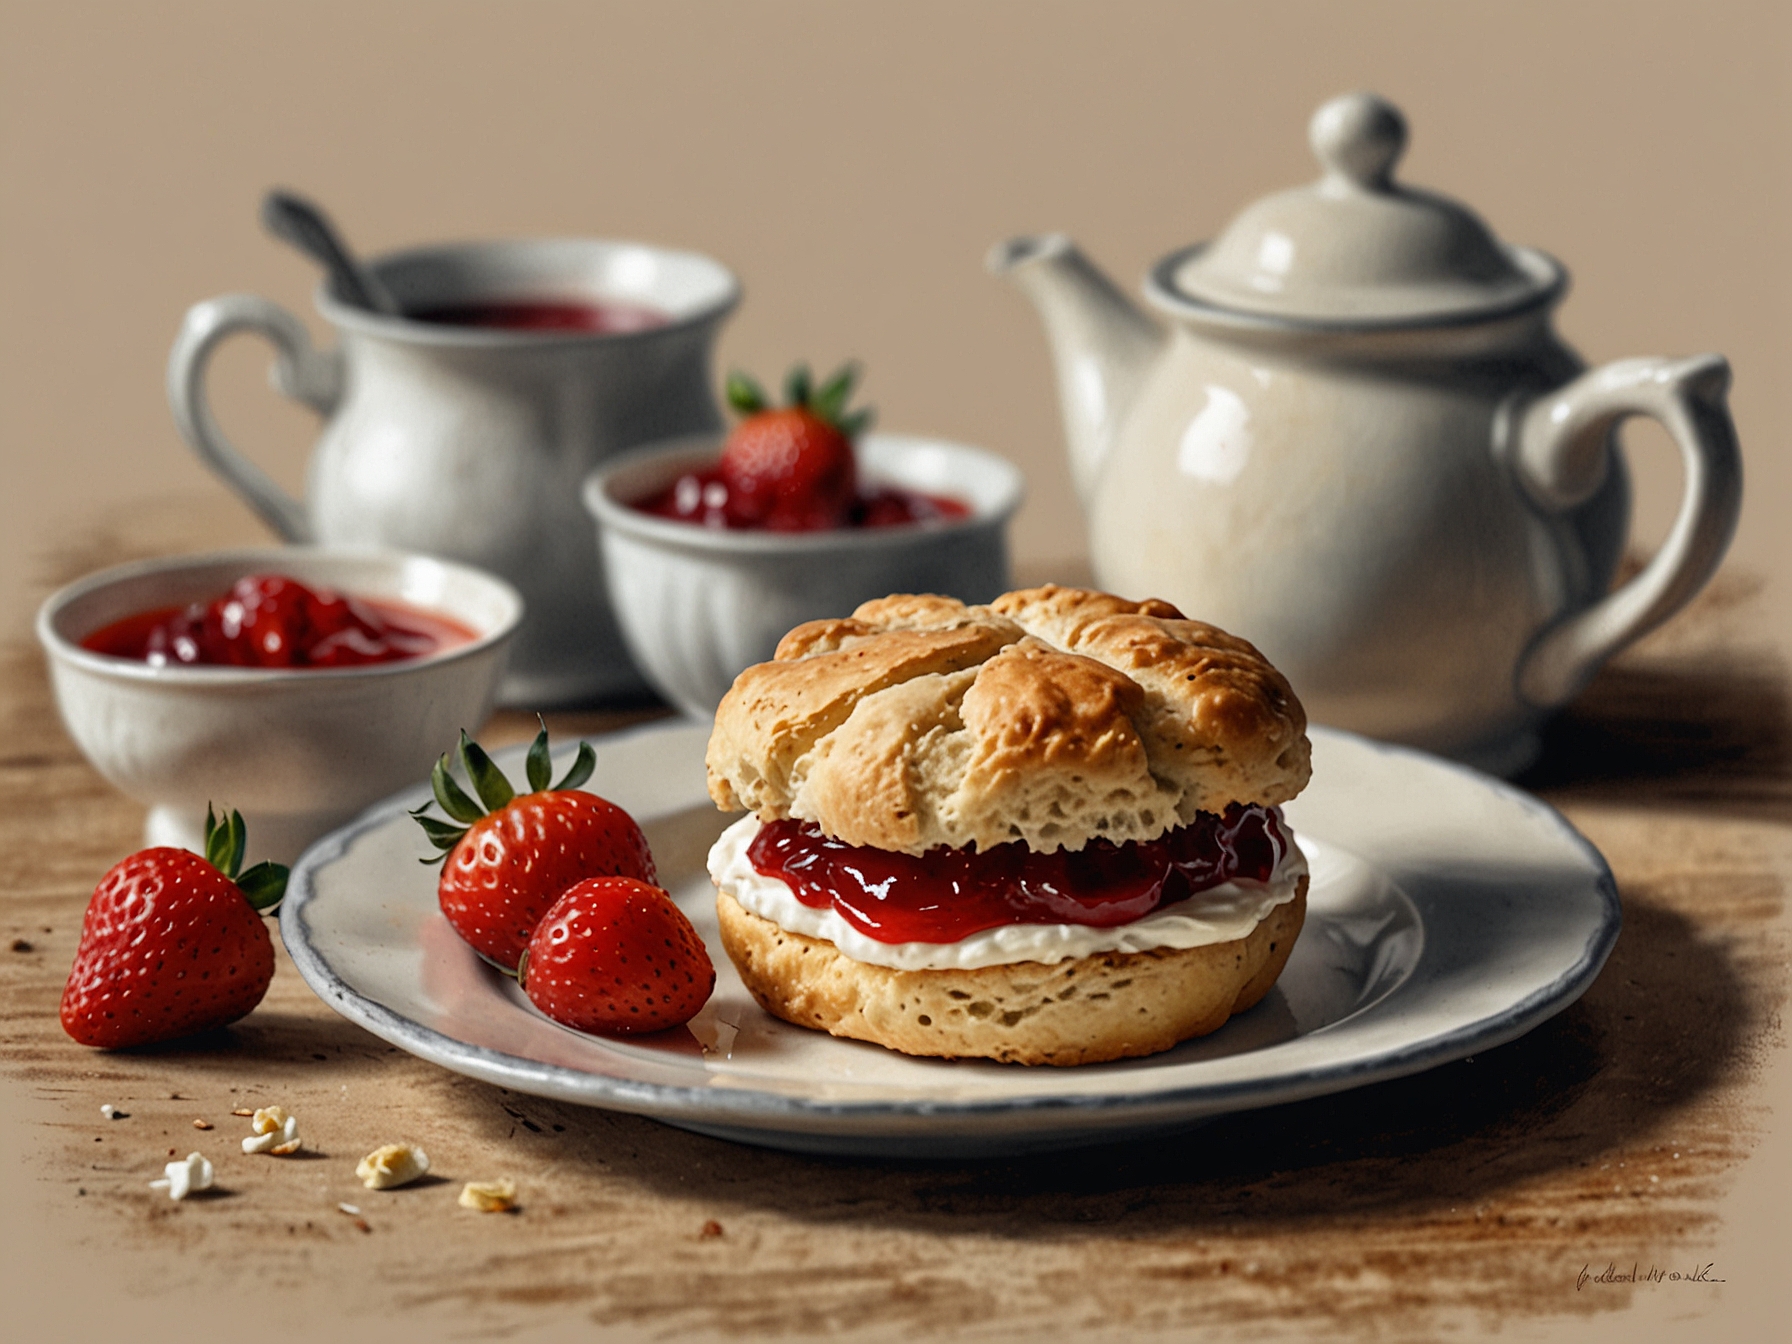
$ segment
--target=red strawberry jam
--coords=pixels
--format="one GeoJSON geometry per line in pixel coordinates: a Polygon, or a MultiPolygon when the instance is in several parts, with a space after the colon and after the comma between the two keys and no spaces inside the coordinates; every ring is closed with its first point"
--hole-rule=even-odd
{"type": "Polygon", "coordinates": [[[312,589],[283,574],[258,574],[239,579],[227,593],[211,601],[140,612],[99,629],[80,641],[90,651],[162,666],[174,664],[280,668],[338,668],[413,659],[477,638],[474,632],[449,618],[396,603],[363,599],[325,589],[312,589]]]}
{"type": "Polygon", "coordinates": [[[1234,879],[1266,883],[1291,846],[1275,809],[1234,803],[1223,815],[1201,813],[1194,822],[1150,841],[1115,844],[1097,839],[1080,851],[1034,852],[1018,841],[978,851],[937,848],[920,857],[847,844],[828,838],[814,825],[791,820],[767,822],[748,846],[748,856],[757,872],[783,880],[803,904],[818,909],[833,908],[864,935],[882,942],[952,943],[986,929],[1011,924],[1069,924],[1108,928],[1134,921],[1176,901],[1234,879]]]}
{"type": "MultiPolygon", "coordinates": [[[[660,517],[721,529],[752,530],[767,528],[759,512],[745,506],[733,496],[719,468],[683,474],[670,486],[633,506],[639,510],[660,517]]],[[[875,528],[967,518],[970,507],[958,499],[886,486],[861,485],[846,510],[844,525],[850,528],[875,528]]],[[[771,530],[817,530],[810,526],[771,530]]]]}

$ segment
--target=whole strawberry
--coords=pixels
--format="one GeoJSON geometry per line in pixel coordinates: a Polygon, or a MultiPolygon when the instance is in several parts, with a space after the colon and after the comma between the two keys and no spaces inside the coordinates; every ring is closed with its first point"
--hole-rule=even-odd
{"type": "Polygon", "coordinates": [[[61,1000],[60,1019],[69,1036],[87,1046],[118,1048],[175,1038],[226,1025],[248,1014],[264,997],[274,971],[274,952],[262,913],[276,907],[284,892],[288,869],[266,862],[237,876],[247,841],[242,817],[234,811],[220,821],[208,811],[205,839],[206,859],[178,848],[152,848],[129,856],[104,875],[88,905],[74,963],[61,1000]]]}
{"type": "Polygon", "coordinates": [[[808,367],[798,365],[786,383],[787,407],[772,407],[758,384],[738,371],[729,377],[726,390],[730,404],[744,417],[726,439],[717,474],[728,492],[725,507],[730,525],[785,531],[818,530],[846,526],[857,495],[857,476],[852,441],[871,420],[870,410],[845,414],[858,369],[849,363],[818,390],[812,389],[808,367]]]}
{"type": "Polygon", "coordinates": [[[663,889],[650,883],[621,877],[587,879],[570,888],[550,908],[534,932],[518,971],[519,982],[531,1001],[547,1015],[564,1024],[586,1032],[625,1033],[660,1031],[687,1022],[707,1002],[715,983],[714,967],[695,928],[663,889]]]}
{"type": "Polygon", "coordinates": [[[430,803],[412,814],[446,858],[437,891],[441,909],[452,926],[476,951],[505,970],[514,970],[541,916],[565,890],[587,877],[620,875],[654,881],[656,873],[647,842],[633,819],[620,807],[578,788],[592,774],[596,754],[583,742],[574,765],[551,790],[548,736],[544,725],[531,747],[525,764],[530,791],[518,795],[488,755],[462,733],[455,753],[479,800],[473,800],[454,781],[446,753],[431,772],[435,801],[459,826],[426,816],[430,803]]]}

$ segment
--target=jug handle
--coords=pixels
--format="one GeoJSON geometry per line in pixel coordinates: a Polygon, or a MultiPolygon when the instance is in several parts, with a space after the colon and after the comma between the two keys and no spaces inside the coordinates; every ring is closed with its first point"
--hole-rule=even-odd
{"type": "Polygon", "coordinates": [[[199,456],[219,475],[285,540],[304,543],[314,539],[303,506],[232,445],[213,416],[205,384],[213,352],[227,337],[241,330],[262,334],[275,348],[277,358],[270,378],[280,391],[326,416],[338,403],[343,383],[339,353],[312,348],[305,326],[283,307],[251,294],[220,296],[194,305],[187,313],[170,354],[167,375],[167,393],[177,427],[199,456]]]}
{"type": "Polygon", "coordinates": [[[1613,429],[1629,416],[1644,415],[1659,421],[1679,446],[1685,469],[1681,504],[1667,540],[1639,573],[1588,607],[1547,627],[1534,639],[1518,666],[1517,687],[1524,700],[1540,708],[1558,707],[1577,693],[1608,658],[1670,617],[1698,592],[1718,566],[1736,527],[1741,503],[1741,462],[1735,429],[1725,400],[1732,372],[1722,355],[1708,354],[1681,360],[1646,358],[1621,360],[1592,370],[1507,418],[1507,451],[1522,488],[1541,509],[1556,514],[1588,501],[1603,483],[1611,460],[1613,429]]]}

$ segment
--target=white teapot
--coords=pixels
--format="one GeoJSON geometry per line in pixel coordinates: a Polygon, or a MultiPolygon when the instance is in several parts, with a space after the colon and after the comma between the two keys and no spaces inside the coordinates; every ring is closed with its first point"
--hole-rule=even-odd
{"type": "Polygon", "coordinates": [[[1075,481],[1088,510],[1095,578],[1112,592],[1162,598],[1255,642],[1288,676],[1315,720],[1442,752],[1508,773],[1535,755],[1539,721],[1578,692],[1604,660],[1681,608],[1714,572],[1734,530],[1741,499],[1741,460],[1725,400],[1731,372],[1722,356],[1626,359],[1589,371],[1551,329],[1551,312],[1567,288],[1564,268],[1543,252],[1502,243],[1463,205],[1395,183],[1391,171],[1406,142],[1402,115],[1378,96],[1354,93],[1324,104],[1311,121],[1311,142],[1324,170],[1318,181],[1253,203],[1214,241],[1171,252],[1149,272],[1144,295],[1171,322],[1165,331],[1134,307],[1062,236],[1017,238],[994,249],[989,266],[1014,280],[1039,308],[1054,353],[1075,481]],[[1685,492],[1669,538],[1639,574],[1611,589],[1628,526],[1631,491],[1613,429],[1632,414],[1657,418],[1681,447],[1685,492]]]}

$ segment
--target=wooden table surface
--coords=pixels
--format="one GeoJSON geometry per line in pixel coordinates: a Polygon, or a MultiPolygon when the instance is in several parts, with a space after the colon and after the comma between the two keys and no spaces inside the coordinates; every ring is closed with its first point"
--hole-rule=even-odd
{"type": "MultiPolygon", "coordinates": [[[[1698,1316],[1716,1301],[1718,1209],[1766,1125],[1759,1080],[1786,993],[1781,884],[1792,867],[1792,731],[1783,667],[1749,636],[1759,585],[1727,575],[1688,616],[1609,669],[1550,731],[1544,760],[1523,782],[1563,810],[1612,862],[1622,894],[1625,928],[1605,971],[1579,1002],[1517,1042],[1412,1078],[1221,1120],[1173,1138],[1033,1158],[928,1164],[813,1159],[739,1147],[639,1119],[518,1095],[420,1062],[351,1025],[318,1001],[283,956],[266,1003],[232,1029],[164,1047],[100,1054],[64,1037],[55,1013],[86,899],[102,871],[137,844],[142,813],[88,769],[60,730],[35,650],[18,641],[1,659],[0,829],[10,861],[0,872],[0,1082],[15,1105],[12,1138],[25,1164],[7,1222],[96,1293],[139,1302],[144,1322],[177,1319],[196,1302],[260,1302],[257,1332],[277,1336],[301,1321],[351,1321],[383,1339],[402,1321],[434,1334],[817,1335],[1100,1337],[1254,1333],[1428,1338],[1446,1332],[1698,1316]],[[361,1154],[400,1134],[426,1147],[440,1176],[396,1193],[367,1193],[353,1176],[361,1154]],[[241,1156],[234,1109],[269,1103],[299,1115],[307,1148],[294,1160],[241,1156]],[[218,1163],[219,1194],[176,1204],[146,1187],[170,1155],[197,1148],[218,1163]],[[507,1217],[456,1208],[461,1180],[512,1175],[523,1207],[507,1217]],[[1642,1282],[1599,1282],[1608,1263],[1642,1282]]],[[[113,535],[60,562],[71,573],[147,546],[113,535]]],[[[606,719],[551,720],[557,731],[593,731],[606,719]]]]}

